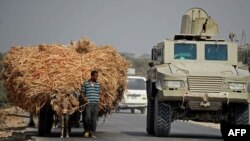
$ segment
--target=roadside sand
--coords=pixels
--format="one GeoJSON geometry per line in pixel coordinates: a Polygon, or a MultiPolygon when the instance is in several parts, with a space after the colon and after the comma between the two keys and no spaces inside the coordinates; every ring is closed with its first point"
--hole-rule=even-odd
{"type": "Polygon", "coordinates": [[[1,108],[0,111],[0,139],[2,138],[6,138],[10,136],[12,136],[13,133],[15,133],[15,130],[18,130],[18,132],[22,132],[22,129],[25,129],[27,127],[29,119],[28,117],[29,113],[17,107],[8,107],[6,108],[1,108]]]}

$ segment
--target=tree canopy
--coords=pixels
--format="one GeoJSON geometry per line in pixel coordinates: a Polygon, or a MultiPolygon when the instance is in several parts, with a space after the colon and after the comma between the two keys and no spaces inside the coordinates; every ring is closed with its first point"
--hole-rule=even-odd
{"type": "Polygon", "coordinates": [[[148,69],[148,63],[150,60],[150,55],[148,54],[144,54],[140,56],[136,57],[138,56],[134,56],[136,55],[132,53],[120,53],[130,62],[131,66],[129,67],[134,68],[135,68],[136,72],[136,75],[142,76],[146,77],[147,74],[146,73],[148,69]]]}

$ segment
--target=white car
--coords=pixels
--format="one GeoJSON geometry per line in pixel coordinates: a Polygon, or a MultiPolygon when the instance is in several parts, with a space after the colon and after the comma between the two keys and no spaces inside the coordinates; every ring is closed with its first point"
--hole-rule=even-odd
{"type": "Polygon", "coordinates": [[[119,103],[118,104],[116,108],[116,112],[119,112],[120,109],[131,109],[131,113],[135,113],[135,109],[137,109],[141,111],[141,114],[144,114],[147,106],[147,102],[146,85],[146,79],[145,77],[135,76],[128,76],[127,81],[127,88],[124,94],[124,96],[121,102],[119,103]]]}

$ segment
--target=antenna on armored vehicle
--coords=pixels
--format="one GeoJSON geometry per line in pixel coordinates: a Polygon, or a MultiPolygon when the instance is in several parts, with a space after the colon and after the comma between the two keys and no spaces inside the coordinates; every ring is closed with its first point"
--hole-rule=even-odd
{"type": "Polygon", "coordinates": [[[241,37],[240,46],[241,47],[245,47],[246,43],[246,35],[244,29],[243,29],[241,37]]]}

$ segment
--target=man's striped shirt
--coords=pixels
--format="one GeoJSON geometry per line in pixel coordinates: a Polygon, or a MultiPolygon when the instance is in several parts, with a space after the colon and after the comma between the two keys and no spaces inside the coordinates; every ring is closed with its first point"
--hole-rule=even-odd
{"type": "Polygon", "coordinates": [[[92,86],[91,83],[88,81],[86,81],[83,83],[82,90],[84,93],[84,94],[86,97],[89,103],[97,103],[99,102],[100,94],[100,83],[98,82],[92,82],[92,86]]]}

